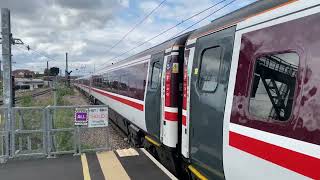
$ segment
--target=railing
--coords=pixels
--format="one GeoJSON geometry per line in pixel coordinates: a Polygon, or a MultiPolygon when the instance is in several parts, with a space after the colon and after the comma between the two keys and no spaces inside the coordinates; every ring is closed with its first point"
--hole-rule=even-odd
{"type": "Polygon", "coordinates": [[[102,108],[107,109],[108,107],[104,105],[100,105],[98,106],[59,106],[37,107],[16,107],[12,108],[12,123],[8,123],[5,117],[8,112],[5,108],[0,109],[0,162],[5,162],[8,158],[12,158],[24,156],[42,156],[53,157],[58,154],[65,154],[70,153],[75,155],[84,152],[93,151],[110,150],[109,131],[107,127],[96,127],[78,126],[74,124],[75,120],[75,114],[76,110],[81,109],[89,110],[91,109],[102,108]]]}
{"type": "MultiPolygon", "coordinates": [[[[31,97],[35,97],[43,95],[52,91],[52,89],[48,89],[38,92],[34,92],[36,93],[31,94],[31,97]]],[[[22,100],[23,96],[18,96],[14,98],[14,100],[16,103],[22,100]]],[[[3,105],[3,100],[4,99],[0,98],[0,105],[3,105]]]]}
{"type": "Polygon", "coordinates": [[[7,123],[6,120],[7,109],[1,107],[0,110],[0,163],[3,163],[5,159],[7,159],[9,156],[9,131],[7,129],[9,128],[7,123]]]}

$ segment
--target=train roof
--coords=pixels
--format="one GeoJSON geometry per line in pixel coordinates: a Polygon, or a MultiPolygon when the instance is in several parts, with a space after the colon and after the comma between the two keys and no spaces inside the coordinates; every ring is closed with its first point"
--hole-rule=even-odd
{"type": "Polygon", "coordinates": [[[277,7],[293,1],[296,1],[294,0],[260,0],[258,1],[253,3],[249,5],[232,12],[224,16],[218,18],[212,21],[211,23],[196,30],[190,35],[189,39],[192,39],[203,36],[210,33],[220,29],[221,28],[230,26],[234,25],[238,22],[242,21],[248,18],[261,13],[277,7]]]}
{"type": "MultiPolygon", "coordinates": [[[[118,62],[115,62],[113,65],[111,64],[108,66],[103,67],[106,69],[110,69],[110,68],[119,66],[132,60],[135,60],[148,55],[152,55],[165,50],[175,45],[180,45],[184,44],[186,40],[193,31],[189,31],[191,32],[187,32],[179,36],[168,40],[162,43],[152,47],[137,54],[131,56],[118,62]]],[[[90,78],[88,77],[104,73],[104,70],[100,70],[100,71],[94,74],[86,75],[82,77],[77,78],[76,80],[85,79],[90,78]]]]}
{"type": "Polygon", "coordinates": [[[114,63],[114,65],[109,65],[112,66],[117,66],[132,60],[136,60],[137,59],[148,55],[152,55],[165,50],[175,45],[184,45],[184,44],[186,40],[193,31],[189,31],[191,32],[187,32],[177,37],[175,37],[164,42],[160,44],[154,46],[137,54],[133,55],[129,57],[114,63]]]}

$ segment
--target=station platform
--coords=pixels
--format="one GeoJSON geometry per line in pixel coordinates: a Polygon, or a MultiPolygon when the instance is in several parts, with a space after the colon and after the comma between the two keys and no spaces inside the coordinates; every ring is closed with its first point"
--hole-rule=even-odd
{"type": "Polygon", "coordinates": [[[51,180],[98,180],[127,180],[131,179],[133,180],[148,179],[157,180],[178,179],[173,175],[144,149],[129,148],[120,150],[112,151],[82,154],[81,156],[65,155],[50,159],[19,160],[14,160],[10,161],[5,164],[0,164],[0,179],[9,180],[14,180],[18,179],[27,180],[44,180],[42,179],[51,180]]]}

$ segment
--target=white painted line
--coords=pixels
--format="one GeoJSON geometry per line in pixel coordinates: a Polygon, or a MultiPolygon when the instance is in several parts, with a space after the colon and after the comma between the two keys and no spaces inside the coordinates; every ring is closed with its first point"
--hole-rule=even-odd
{"type": "Polygon", "coordinates": [[[161,170],[171,179],[174,180],[179,180],[170,172],[161,164],[149,153],[143,148],[140,148],[140,150],[146,154],[161,170]]]}

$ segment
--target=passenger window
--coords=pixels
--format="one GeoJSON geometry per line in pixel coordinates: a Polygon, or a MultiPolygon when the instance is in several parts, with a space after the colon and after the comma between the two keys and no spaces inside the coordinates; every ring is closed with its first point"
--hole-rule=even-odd
{"type": "Polygon", "coordinates": [[[199,78],[199,88],[204,91],[211,91],[211,92],[215,90],[218,84],[218,78],[220,66],[222,48],[219,46],[215,46],[217,47],[210,48],[205,50],[202,55],[201,62],[199,78]]]}
{"type": "Polygon", "coordinates": [[[160,64],[156,62],[153,65],[152,73],[151,82],[151,87],[152,89],[156,89],[160,83],[160,77],[161,73],[160,64]]]}
{"type": "Polygon", "coordinates": [[[294,53],[283,53],[281,54],[265,55],[256,59],[255,70],[254,74],[252,87],[251,92],[251,96],[249,104],[249,112],[255,116],[268,119],[269,118],[280,121],[288,120],[291,114],[296,83],[299,62],[299,58],[298,54],[294,53]]]}

